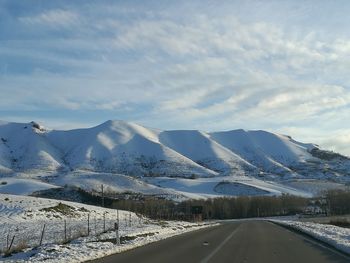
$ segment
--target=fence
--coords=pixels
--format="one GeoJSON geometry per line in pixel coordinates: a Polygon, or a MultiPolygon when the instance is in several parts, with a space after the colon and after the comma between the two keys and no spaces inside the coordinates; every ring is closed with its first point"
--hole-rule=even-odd
{"type": "Polygon", "coordinates": [[[115,229],[116,225],[124,234],[138,227],[142,227],[146,224],[144,218],[133,213],[124,211],[116,211],[116,213],[97,213],[93,212],[87,213],[85,217],[73,218],[75,217],[49,218],[46,220],[27,220],[19,221],[8,220],[2,223],[0,229],[0,252],[5,254],[11,252],[19,251],[25,248],[30,248],[52,243],[58,244],[62,244],[81,237],[89,237],[93,239],[98,238],[101,234],[115,229]]]}

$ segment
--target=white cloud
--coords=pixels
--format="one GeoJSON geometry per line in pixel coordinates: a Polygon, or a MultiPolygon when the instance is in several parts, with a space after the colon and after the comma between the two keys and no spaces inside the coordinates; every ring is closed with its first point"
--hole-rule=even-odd
{"type": "Polygon", "coordinates": [[[350,129],[342,129],[326,130],[326,131],[315,125],[314,127],[283,127],[279,129],[279,132],[283,134],[292,134],[294,139],[304,142],[310,142],[318,144],[322,148],[327,150],[331,150],[336,152],[344,154],[350,157],[350,147],[349,149],[350,141],[350,129]]]}
{"type": "Polygon", "coordinates": [[[74,24],[78,23],[79,19],[79,15],[75,12],[70,11],[68,10],[57,9],[53,10],[49,10],[33,16],[20,17],[19,20],[24,23],[29,24],[35,25],[36,24],[41,24],[47,26],[63,26],[65,27],[74,24]]]}

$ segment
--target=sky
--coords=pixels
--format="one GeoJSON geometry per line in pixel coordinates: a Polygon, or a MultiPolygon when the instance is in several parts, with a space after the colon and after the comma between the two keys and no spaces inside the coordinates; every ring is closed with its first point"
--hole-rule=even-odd
{"type": "Polygon", "coordinates": [[[248,1],[168,1],[164,0],[150,1],[40,1],[0,0],[0,119],[6,121],[27,122],[35,120],[50,128],[63,129],[95,126],[109,119],[132,121],[148,127],[163,129],[198,129],[206,131],[214,131],[238,129],[260,129],[289,135],[300,141],[316,143],[327,149],[350,155],[350,2],[346,0],[328,1],[248,1]]]}

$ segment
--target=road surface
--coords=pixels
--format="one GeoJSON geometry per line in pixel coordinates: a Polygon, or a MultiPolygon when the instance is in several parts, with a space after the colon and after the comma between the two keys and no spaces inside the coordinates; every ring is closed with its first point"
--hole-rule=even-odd
{"type": "Polygon", "coordinates": [[[350,262],[350,258],[345,256],[334,250],[320,244],[308,238],[290,231],[282,227],[266,221],[242,221],[238,222],[228,222],[221,225],[191,232],[154,243],[122,253],[113,255],[94,261],[96,263],[107,263],[122,262],[135,263],[139,262],[146,263],[192,263],[196,262],[203,263],[211,262],[220,263],[230,262],[245,263],[304,263],[321,263],[330,262],[341,263],[350,262]]]}

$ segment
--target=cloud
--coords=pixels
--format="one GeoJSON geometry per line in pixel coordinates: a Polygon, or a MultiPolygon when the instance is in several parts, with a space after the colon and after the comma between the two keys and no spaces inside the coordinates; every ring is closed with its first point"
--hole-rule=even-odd
{"type": "MultiPolygon", "coordinates": [[[[66,4],[59,3],[33,8],[26,6],[16,12],[2,10],[5,25],[11,25],[12,31],[0,25],[0,32],[3,38],[0,48],[0,117],[13,116],[9,112],[16,110],[18,114],[32,111],[44,113],[33,116],[52,121],[44,112],[60,112],[67,117],[67,123],[82,117],[81,112],[89,112],[86,122],[96,124],[110,118],[133,120],[152,127],[167,128],[197,128],[205,130],[217,130],[238,128],[280,130],[288,131],[286,127],[305,127],[294,131],[302,138],[303,132],[310,129],[327,146],[346,144],[346,136],[337,144],[330,136],[327,143],[327,134],[342,132],[350,115],[350,82],[349,73],[350,37],[345,26],[329,28],[342,18],[345,24],[349,22],[347,17],[337,18],[328,15],[326,20],[321,19],[324,8],[312,8],[307,4],[294,11],[289,11],[292,4],[288,2],[280,3],[271,2],[264,5],[254,1],[239,5],[229,2],[210,8],[201,2],[179,3],[175,6],[144,3],[138,5],[105,2],[101,3],[87,1],[79,5],[73,2],[66,4]]],[[[325,7],[331,4],[321,3],[325,7]]]]}
{"type": "Polygon", "coordinates": [[[75,12],[69,11],[71,10],[53,9],[55,10],[48,10],[43,12],[36,15],[31,16],[19,17],[19,21],[24,23],[26,24],[35,25],[54,26],[65,27],[78,23],[79,19],[79,15],[75,12]]]}
{"type": "Polygon", "coordinates": [[[342,153],[350,157],[350,152],[349,148],[350,142],[350,130],[340,130],[342,131],[335,132],[332,134],[328,134],[326,138],[326,135],[321,142],[322,146],[326,149],[328,149],[333,150],[333,151],[342,153]]]}
{"type": "Polygon", "coordinates": [[[336,152],[341,153],[350,157],[350,151],[349,147],[350,141],[350,129],[323,130],[316,126],[306,127],[300,127],[293,126],[289,127],[284,127],[279,129],[279,132],[283,134],[293,134],[293,138],[303,142],[312,142],[318,144],[322,148],[327,150],[331,150],[336,152]]]}

